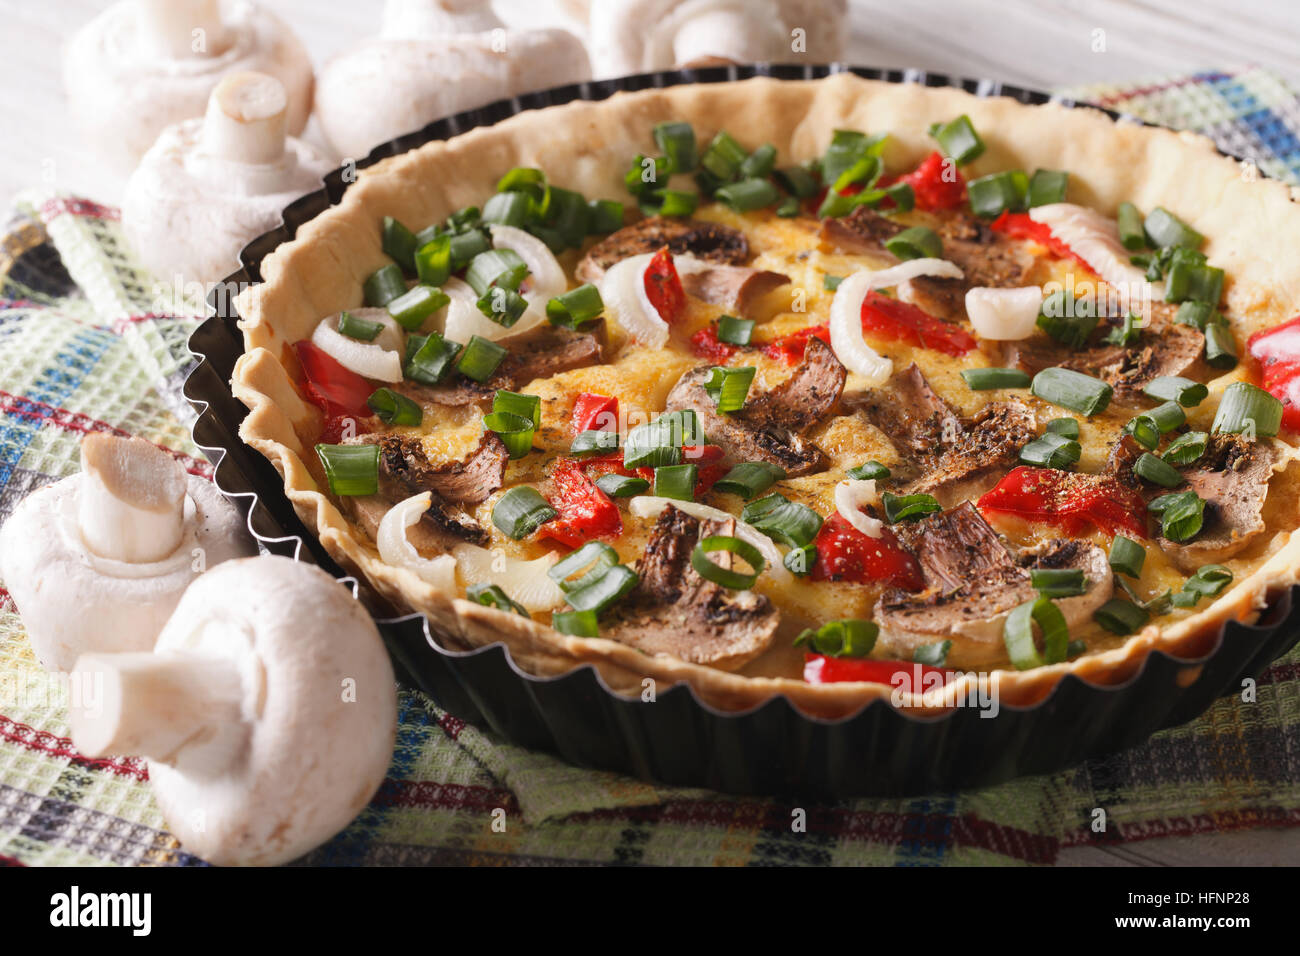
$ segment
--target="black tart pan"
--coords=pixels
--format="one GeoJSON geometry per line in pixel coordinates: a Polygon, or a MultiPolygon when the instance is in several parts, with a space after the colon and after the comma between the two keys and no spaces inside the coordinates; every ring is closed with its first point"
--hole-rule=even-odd
{"type": "MultiPolygon", "coordinates": [[[[1297,587],[1278,594],[1256,626],[1229,621],[1205,657],[1185,661],[1154,651],[1132,678],[1119,686],[1094,686],[1068,674],[1044,700],[1031,707],[1003,706],[996,717],[982,717],[979,708],[957,708],[941,718],[921,718],[877,700],[849,718],[832,721],[806,717],[781,696],[743,713],[721,712],[700,701],[688,685],[673,686],[649,703],[614,695],[589,664],[559,677],[541,678],[518,669],[503,643],[463,652],[442,648],[422,614],[395,617],[362,587],[357,590],[371,605],[402,681],[427,693],[452,715],[490,729],[519,745],[555,753],[574,764],[620,772],[667,785],[694,786],[735,793],[822,797],[897,796],[992,785],[1018,776],[1060,771],[1094,756],[1134,746],[1158,730],[1191,721],[1295,645],[1300,629],[1297,587]]],[[[326,177],[324,187],[293,202],[283,212],[284,225],[251,241],[241,253],[242,266],[208,297],[215,313],[194,332],[188,345],[200,360],[183,391],[199,413],[192,436],[215,465],[215,483],[247,515],[249,528],[269,551],[318,564],[341,579],[347,577],[294,512],[273,465],[237,437],[246,409],[230,392],[230,377],[243,345],[229,293],[259,280],[262,257],[294,236],[298,227],[339,201],[352,178],[342,167],[326,177]]],[[[757,65],[662,72],[566,86],[505,100],[447,117],[379,146],[355,165],[360,169],[433,140],[445,139],[528,110],[654,87],[734,81],[759,75],[799,81],[847,71],[877,81],[959,87],[980,96],[1007,96],[1026,104],[1047,103],[1049,95],[992,82],[963,80],[917,71],[757,65]]]]}

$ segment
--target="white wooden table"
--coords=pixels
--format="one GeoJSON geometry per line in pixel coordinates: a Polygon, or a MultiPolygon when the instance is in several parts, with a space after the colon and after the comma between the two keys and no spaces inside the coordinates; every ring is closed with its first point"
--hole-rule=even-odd
{"type": "MultiPolygon", "coordinates": [[[[851,0],[851,31],[846,59],[863,65],[922,68],[962,76],[987,77],[1041,89],[1103,81],[1124,82],[1152,75],[1256,64],[1266,66],[1300,87],[1300,4],[1284,0],[1140,0],[851,0]]],[[[0,56],[0,126],[8,140],[0,155],[0,201],[20,189],[41,181],[112,204],[119,200],[124,180],[100,167],[79,144],[77,133],[68,123],[59,74],[59,49],[71,32],[109,4],[106,0],[0,0],[4,55],[0,56]]],[[[1300,829],[1155,840],[1107,850],[1077,849],[1062,853],[1062,862],[1086,865],[1272,864],[1300,862],[1300,829]]],[[[379,1],[263,0],[296,30],[318,65],[358,37],[373,32],[379,1]]],[[[517,26],[552,25],[580,28],[553,0],[496,0],[497,11],[517,26]]]]}

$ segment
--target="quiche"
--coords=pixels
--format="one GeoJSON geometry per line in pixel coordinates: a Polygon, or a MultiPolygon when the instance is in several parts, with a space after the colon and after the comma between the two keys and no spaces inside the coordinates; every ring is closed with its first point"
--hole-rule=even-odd
{"type": "Polygon", "coordinates": [[[397,606],[425,613],[438,642],[460,651],[503,641],[519,668],[544,677],[591,664],[617,693],[688,682],[705,703],[735,711],[783,694],[806,714],[837,718],[876,698],[937,712],[993,687],[1005,703],[1033,704],[1069,672],[1102,685],[1128,680],[1156,648],[1192,662],[1214,649],[1227,619],[1255,621],[1298,569],[1296,432],[1300,422],[1300,218],[1285,188],[1216,153],[1206,139],[1113,121],[1101,113],[837,75],[804,83],[765,79],[649,90],[535,111],[382,161],[262,263],[263,280],[237,299],[245,343],[232,386],[250,410],[240,435],[279,469],[289,499],[332,556],[397,606]]]}

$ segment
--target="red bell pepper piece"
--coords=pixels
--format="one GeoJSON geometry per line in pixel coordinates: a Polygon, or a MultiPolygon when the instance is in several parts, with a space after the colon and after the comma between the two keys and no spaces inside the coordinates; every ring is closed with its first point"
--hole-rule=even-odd
{"type": "Polygon", "coordinates": [[[1022,465],[1013,469],[997,485],[978,500],[977,505],[981,512],[1010,514],[1060,527],[1070,535],[1084,534],[1094,527],[1112,535],[1120,531],[1139,537],[1147,537],[1147,510],[1141,495],[1112,476],[1084,474],[1022,465]]]}
{"type": "Polygon", "coordinates": [[[738,350],[737,346],[722,342],[718,337],[716,324],[711,324],[692,335],[690,341],[694,354],[707,359],[716,363],[724,362],[732,357],[738,350]]]}
{"type": "Polygon", "coordinates": [[[955,163],[948,161],[940,152],[934,151],[913,171],[903,175],[889,183],[882,181],[877,185],[882,188],[895,182],[906,182],[912,187],[915,197],[916,208],[925,211],[938,211],[957,207],[965,203],[967,196],[966,183],[955,163]]]}
{"type": "Polygon", "coordinates": [[[911,304],[871,291],[864,299],[861,311],[863,330],[878,337],[908,343],[954,356],[964,355],[977,345],[976,339],[962,328],[934,317],[911,304]]]}
{"type": "Polygon", "coordinates": [[[918,560],[903,547],[890,529],[884,527],[881,538],[873,538],[859,531],[837,512],[826,518],[815,540],[817,559],[810,573],[811,579],[817,581],[845,581],[855,583],[883,582],[912,591],[920,590],[924,583],[918,560]]]}
{"type": "Polygon", "coordinates": [[[644,273],[645,290],[649,299],[666,323],[672,324],[680,318],[686,307],[686,297],[669,248],[665,246],[654,254],[644,273]]]}
{"type": "Polygon", "coordinates": [[[618,398],[589,393],[581,393],[575,402],[572,414],[572,424],[576,434],[589,430],[618,431],[618,398]]]}
{"type": "Polygon", "coordinates": [[[347,368],[309,341],[304,340],[295,343],[294,347],[304,374],[307,397],[330,417],[336,416],[369,417],[373,414],[366,401],[375,390],[368,380],[347,368]]]}
{"type": "Polygon", "coordinates": [[[955,670],[903,661],[864,658],[834,657],[806,652],[803,679],[812,684],[847,682],[869,682],[900,686],[909,685],[912,692],[919,693],[939,684],[931,675],[938,675],[944,685],[956,674],[955,670]]]}
{"type": "Polygon", "coordinates": [[[540,536],[554,539],[570,547],[577,548],[590,539],[616,537],[622,533],[622,521],[618,506],[586,476],[583,470],[583,462],[570,458],[559,458],[550,475],[554,491],[549,503],[558,511],[558,517],[543,525],[539,530],[540,536]]]}
{"type": "Polygon", "coordinates": [[[782,360],[789,365],[796,365],[802,361],[810,338],[819,338],[828,345],[830,344],[829,325],[817,325],[798,330],[776,339],[763,346],[762,352],[769,357],[782,360]]]}
{"type": "Polygon", "coordinates": [[[1300,315],[1277,326],[1256,333],[1248,339],[1248,353],[1260,363],[1264,388],[1283,403],[1283,425],[1294,431],[1300,431],[1300,315]]]}
{"type": "Polygon", "coordinates": [[[990,225],[991,229],[1014,238],[1032,240],[1045,247],[1058,259],[1072,259],[1092,273],[1092,267],[1067,244],[1053,235],[1047,224],[1036,222],[1026,213],[1008,212],[1001,213],[990,225]]]}

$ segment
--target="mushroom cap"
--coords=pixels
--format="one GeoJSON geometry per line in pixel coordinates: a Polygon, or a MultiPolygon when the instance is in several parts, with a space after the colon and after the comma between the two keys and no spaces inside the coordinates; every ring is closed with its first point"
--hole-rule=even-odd
{"type": "Polygon", "coordinates": [[[202,154],[204,119],[190,119],[166,128],[142,159],[127,183],[122,204],[122,224],[129,241],[145,265],[157,276],[168,278],[178,274],[185,279],[206,283],[218,281],[239,267],[238,254],[249,241],[279,224],[283,208],[300,195],[320,187],[322,179],[335,165],[313,147],[294,137],[286,137],[284,154],[279,162],[263,164],[242,163],[202,154]]]}
{"type": "Polygon", "coordinates": [[[157,643],[156,654],[191,653],[229,656],[244,674],[246,747],[219,773],[203,767],[203,754],[181,749],[172,763],[149,762],[152,789],[170,829],[190,852],[221,865],[274,865],[296,858],[340,831],[365,807],[382,781],[392,758],[397,712],[394,672],[377,628],[364,607],[335,579],[315,566],[275,555],[228,562],[200,577],[185,594],[157,643]]]}
{"type": "Polygon", "coordinates": [[[369,38],[354,49],[333,58],[321,71],[316,92],[316,115],[329,142],[341,155],[359,159],[380,143],[416,129],[443,116],[518,94],[591,78],[587,50],[577,36],[560,29],[520,31],[508,30],[410,39],[369,38]],[[494,42],[505,51],[493,50],[494,42]]]}
{"type": "Polygon", "coordinates": [[[161,561],[133,564],[95,555],[82,540],[77,519],[78,491],[89,478],[78,473],[27,495],[0,529],[0,574],[18,607],[39,662],[50,671],[69,671],[81,652],[149,651],[187,588],[202,570],[232,559],[257,553],[237,510],[208,480],[187,475],[186,527],[180,545],[161,561]]]}
{"type": "Polygon", "coordinates": [[[137,7],[129,0],[111,6],[80,29],[64,47],[63,76],[70,111],[85,140],[99,158],[118,170],[129,170],[151,146],[165,127],[204,114],[210,92],[226,72],[249,70],[270,74],[282,82],[288,99],[287,126],[291,134],[301,133],[311,112],[313,80],[311,62],[306,50],[284,22],[264,8],[247,0],[223,0],[221,6],[228,47],[214,56],[165,61],[139,52],[135,43],[137,7]]]}

